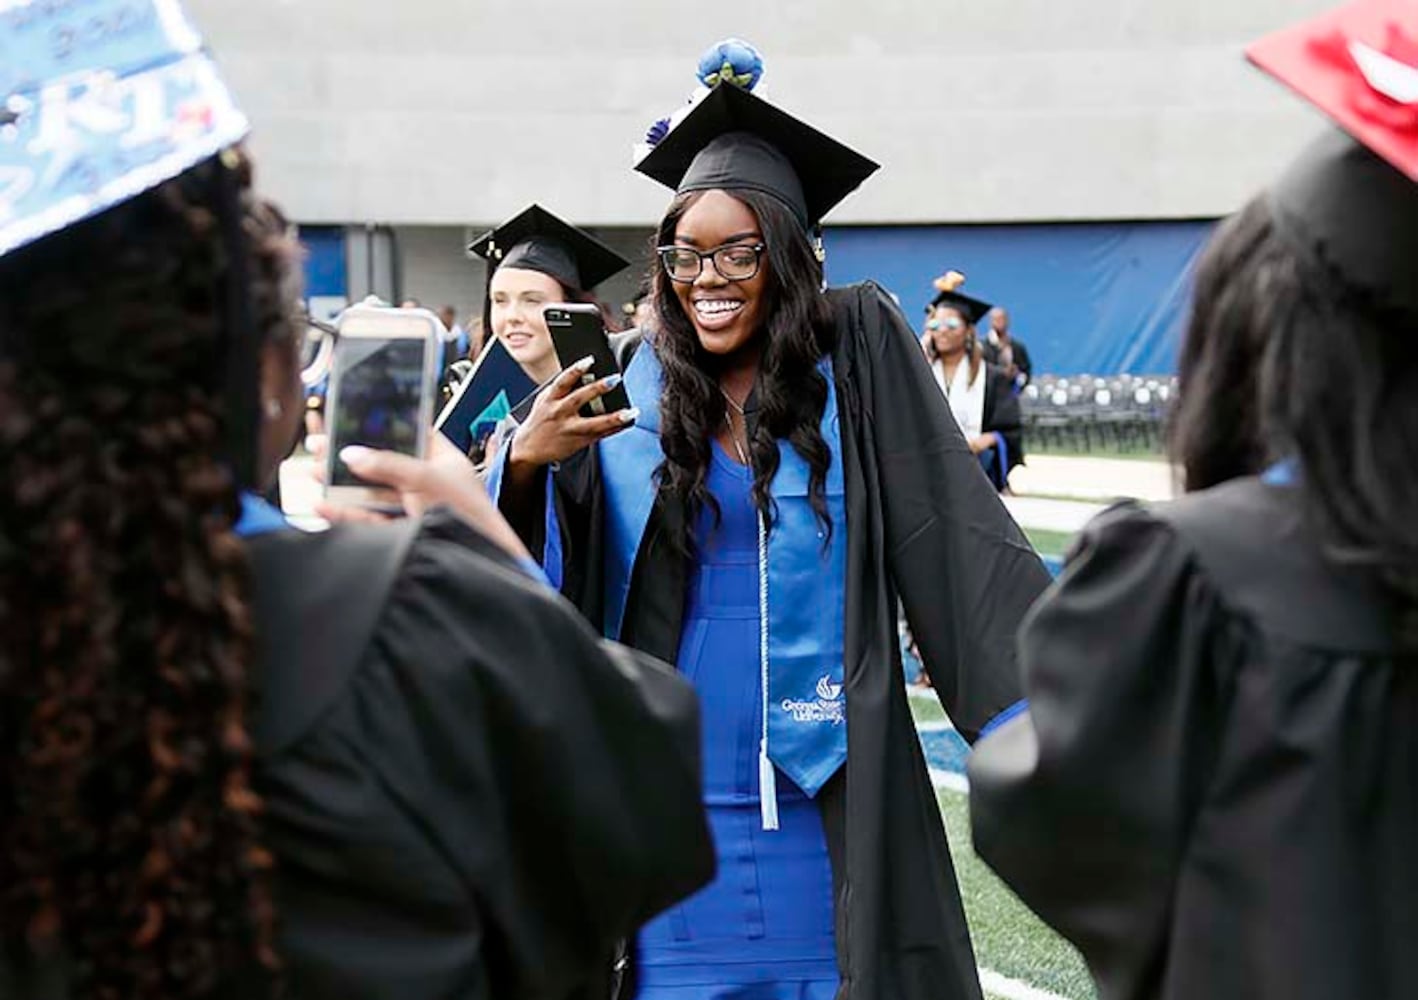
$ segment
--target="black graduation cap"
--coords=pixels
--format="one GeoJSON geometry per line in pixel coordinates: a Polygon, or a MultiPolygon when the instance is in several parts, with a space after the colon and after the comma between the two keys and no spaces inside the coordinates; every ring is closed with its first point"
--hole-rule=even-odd
{"type": "Polygon", "coordinates": [[[760,191],[786,204],[806,230],[811,228],[878,169],[879,165],[830,137],[732,83],[721,83],[697,104],[634,168],[680,194],[698,190],[739,188],[760,191]]]}
{"type": "Polygon", "coordinates": [[[952,270],[934,281],[934,286],[937,293],[926,309],[928,313],[941,306],[949,306],[955,308],[972,325],[976,324],[994,308],[991,304],[964,294],[957,289],[966,281],[963,273],[952,270]]]}
{"type": "Polygon", "coordinates": [[[468,247],[468,252],[489,261],[489,275],[500,266],[536,271],[551,276],[569,289],[587,291],[628,267],[630,263],[602,242],[534,204],[507,222],[481,236],[468,247]]]}
{"type": "Polygon", "coordinates": [[[1338,129],[1328,129],[1316,139],[1269,190],[1269,204],[1279,233],[1294,245],[1327,262],[1353,287],[1365,289],[1373,299],[1418,317],[1418,184],[1358,141],[1338,129]]]}

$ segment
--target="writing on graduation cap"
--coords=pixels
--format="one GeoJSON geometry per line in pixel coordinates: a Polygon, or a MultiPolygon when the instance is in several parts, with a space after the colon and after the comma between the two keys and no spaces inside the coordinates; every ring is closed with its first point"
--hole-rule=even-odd
{"type": "Polygon", "coordinates": [[[0,149],[0,227],[13,220],[18,229],[0,240],[0,246],[11,245],[90,213],[172,175],[244,134],[245,124],[181,10],[172,0],[37,0],[17,3],[0,0],[0,14],[8,31],[0,41],[0,149]]]}
{"type": "Polygon", "coordinates": [[[7,31],[17,35],[22,31],[32,35],[40,35],[55,59],[68,59],[87,46],[102,45],[119,36],[136,34],[152,28],[159,18],[152,3],[139,0],[117,3],[112,0],[34,0],[16,7],[0,8],[0,25],[7,31]]]}

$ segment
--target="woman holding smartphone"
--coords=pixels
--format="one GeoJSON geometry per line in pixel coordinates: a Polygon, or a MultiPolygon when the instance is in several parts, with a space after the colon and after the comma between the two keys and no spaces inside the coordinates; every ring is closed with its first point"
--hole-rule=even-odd
{"type": "Polygon", "coordinates": [[[657,323],[625,370],[624,381],[636,418],[579,416],[580,406],[606,389],[568,373],[540,398],[494,466],[490,482],[533,552],[564,569],[565,590],[607,634],[674,663],[697,687],[705,716],[705,791],[718,850],[719,876],[711,887],[650,925],[640,937],[638,973],[643,998],[783,997],[976,998],[981,994],[941,821],[907,706],[895,621],[899,593],[951,717],[969,739],[1018,699],[1011,640],[1020,618],[1048,577],[980,470],[937,390],[904,317],[874,284],[825,292],[815,227],[876,165],[733,84],[719,84],[637,166],[676,193],[659,229],[654,295],[657,323]],[[592,441],[589,459],[574,476],[558,464],[592,441]]]}
{"type": "MultiPolygon", "coordinates": [[[[83,49],[91,69],[119,77],[114,93],[173,94],[170,106],[144,105],[143,141],[115,160],[108,145],[79,151],[107,175],[49,170],[35,115],[19,114],[13,143],[39,185],[0,224],[0,814],[0,996],[34,1000],[240,998],[606,997],[616,939],[708,878],[714,863],[699,800],[696,707],[691,687],[648,659],[604,643],[515,561],[526,551],[492,506],[465,459],[445,448],[426,461],[381,452],[351,459],[361,476],[403,488],[408,505],[453,508],[387,526],[344,525],[314,536],[293,530],[258,495],[291,447],[303,414],[293,283],[298,251],[279,212],[255,196],[238,142],[247,127],[174,4],[133,17],[133,30],[83,49]],[[173,128],[152,130],[160,111],[173,128]]],[[[87,31],[90,8],[37,3],[18,7],[0,47],[20,60],[13,78],[43,87],[55,64],[44,40],[87,31]]]]}

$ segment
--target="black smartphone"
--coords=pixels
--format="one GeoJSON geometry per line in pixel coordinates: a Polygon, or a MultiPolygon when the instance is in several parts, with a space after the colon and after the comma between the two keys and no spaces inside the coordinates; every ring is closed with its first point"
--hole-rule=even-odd
{"type": "MultiPolygon", "coordinates": [[[[543,314],[562,370],[589,355],[595,360],[582,379],[584,385],[620,372],[611,348],[601,313],[596,306],[588,304],[556,303],[544,307],[543,314]]],[[[581,409],[581,415],[587,418],[629,408],[630,401],[624,387],[620,385],[581,409]]]]}

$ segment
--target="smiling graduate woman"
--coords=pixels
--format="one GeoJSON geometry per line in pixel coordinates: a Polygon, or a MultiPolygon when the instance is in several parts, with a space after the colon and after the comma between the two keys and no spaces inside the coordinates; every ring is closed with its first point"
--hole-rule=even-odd
{"type": "Polygon", "coordinates": [[[624,371],[631,411],[583,419],[577,410],[603,386],[580,387],[573,370],[543,396],[491,469],[501,505],[571,598],[609,635],[678,665],[699,691],[703,711],[705,793],[717,846],[719,875],[709,888],[651,923],[640,936],[636,974],[644,999],[979,998],[978,979],[939,811],[907,706],[897,632],[899,594],[944,703],[959,729],[970,739],[1019,698],[1012,635],[1048,577],[981,471],[933,381],[908,323],[888,296],[872,283],[824,292],[817,222],[876,169],[876,165],[734,84],[720,82],[637,166],[676,193],[658,231],[654,302],[658,322],[624,371]],[[593,440],[590,462],[559,463],[593,440]]]}

